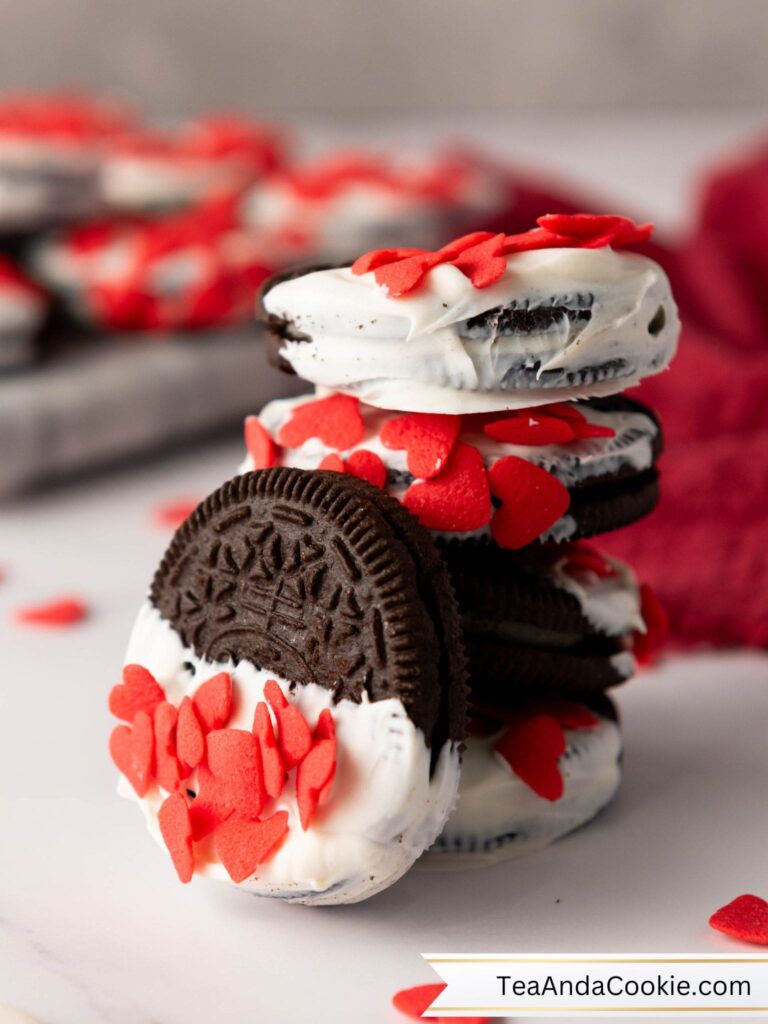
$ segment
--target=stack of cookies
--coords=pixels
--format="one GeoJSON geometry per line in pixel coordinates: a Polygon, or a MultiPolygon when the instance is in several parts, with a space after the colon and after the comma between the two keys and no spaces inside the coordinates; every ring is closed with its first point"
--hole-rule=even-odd
{"type": "Polygon", "coordinates": [[[151,830],[165,844],[183,881],[197,874],[228,878],[249,891],[307,903],[341,903],[364,899],[398,879],[426,849],[432,861],[482,863],[546,844],[586,821],[610,800],[618,785],[621,744],[617,715],[605,691],[631,677],[662,621],[661,611],[627,566],[602,554],[585,539],[636,521],[655,507],[661,435],[654,413],[619,393],[669,365],[680,325],[665,274],[653,261],[625,250],[650,234],[623,217],[541,217],[537,228],[520,235],[474,233],[436,251],[377,249],[348,266],[290,272],[271,279],[263,294],[274,362],[316,385],[314,395],[273,402],[246,422],[247,457],[242,474],[208,497],[178,532],[157,572],[130,642],[123,682],[112,691],[110,708],[119,719],[110,744],[124,793],[140,802],[151,830]]]}

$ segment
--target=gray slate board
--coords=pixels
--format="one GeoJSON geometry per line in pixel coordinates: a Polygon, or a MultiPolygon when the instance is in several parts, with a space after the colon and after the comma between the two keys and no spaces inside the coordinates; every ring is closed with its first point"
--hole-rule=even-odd
{"type": "Polygon", "coordinates": [[[267,364],[261,325],[253,325],[234,332],[196,336],[121,336],[118,340],[101,337],[70,339],[57,344],[42,363],[27,370],[0,377],[0,498],[76,473],[190,442],[241,425],[244,415],[257,412],[268,399],[309,389],[307,384],[274,370],[267,364]]]}

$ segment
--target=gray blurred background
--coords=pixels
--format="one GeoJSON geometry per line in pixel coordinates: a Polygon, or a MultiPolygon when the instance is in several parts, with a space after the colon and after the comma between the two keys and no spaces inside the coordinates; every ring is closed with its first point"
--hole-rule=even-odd
{"type": "Polygon", "coordinates": [[[157,115],[179,115],[209,107],[238,104],[265,115],[348,117],[482,111],[567,110],[764,108],[768,94],[768,0],[24,0],[0,0],[0,89],[78,84],[120,92],[157,115]]]}

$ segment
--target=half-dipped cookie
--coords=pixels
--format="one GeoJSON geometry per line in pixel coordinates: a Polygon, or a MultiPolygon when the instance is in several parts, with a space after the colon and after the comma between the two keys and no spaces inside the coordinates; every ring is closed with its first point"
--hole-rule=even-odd
{"type": "Polygon", "coordinates": [[[629,566],[582,543],[562,545],[550,545],[518,553],[502,551],[489,546],[472,549],[462,545],[448,544],[444,551],[460,605],[474,701],[504,705],[531,696],[598,692],[631,679],[637,668],[634,649],[638,636],[644,651],[649,618],[647,588],[641,587],[629,566]]]}
{"type": "Polygon", "coordinates": [[[196,874],[230,880],[249,892],[306,903],[350,903],[366,898],[395,882],[438,835],[456,798],[466,702],[464,661],[458,614],[447,571],[427,531],[395,501],[364,482],[338,474],[280,468],[238,476],[208,497],[177,532],[157,571],[129,643],[123,682],[110,693],[110,708],[123,722],[112,733],[110,750],[122,776],[120,789],[140,802],[151,832],[165,844],[183,882],[196,874]]]}
{"type": "Polygon", "coordinates": [[[273,338],[273,356],[278,365],[315,384],[348,394],[385,409],[452,414],[486,412],[610,394],[614,394],[667,367],[676,347],[680,324],[667,277],[656,263],[641,255],[618,250],[649,238],[651,226],[638,227],[624,218],[583,215],[542,217],[534,230],[515,236],[476,231],[434,252],[420,249],[384,249],[367,253],[350,266],[280,275],[263,293],[263,304],[273,338]]]}
{"type": "Polygon", "coordinates": [[[650,513],[658,499],[657,461],[662,449],[662,434],[656,416],[639,402],[620,396],[495,413],[458,415],[387,412],[339,393],[274,401],[245,423],[245,437],[248,454],[242,468],[246,470],[277,464],[310,469],[333,469],[369,479],[399,499],[426,526],[449,541],[494,540],[501,548],[518,549],[532,542],[573,540],[625,526],[650,513]]]}
{"type": "Polygon", "coordinates": [[[506,712],[493,708],[475,710],[464,754],[458,802],[442,833],[423,861],[426,865],[460,867],[493,863],[542,848],[589,821],[612,800],[620,784],[622,741],[615,708],[607,698],[587,703],[560,699],[525,705],[506,712]]]}

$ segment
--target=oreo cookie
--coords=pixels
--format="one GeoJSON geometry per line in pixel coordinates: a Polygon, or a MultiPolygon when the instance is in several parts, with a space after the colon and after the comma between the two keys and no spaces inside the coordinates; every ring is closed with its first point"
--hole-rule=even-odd
{"type": "Polygon", "coordinates": [[[628,680],[637,668],[632,650],[635,635],[644,631],[640,589],[632,571],[617,559],[608,558],[582,544],[550,545],[519,552],[502,551],[489,545],[474,547],[453,543],[442,548],[459,601],[470,670],[472,700],[510,706],[523,697],[572,693],[597,693],[628,680]]]}
{"type": "Polygon", "coordinates": [[[229,880],[254,893],[305,903],[347,903],[366,898],[396,881],[438,834],[455,799],[465,727],[466,675],[459,614],[447,571],[428,532],[395,501],[367,483],[338,474],[279,468],[236,477],[210,495],[178,530],[158,568],[129,645],[123,684],[114,691],[109,707],[131,725],[117,726],[111,747],[125,794],[139,798],[151,829],[167,847],[183,881],[200,874],[229,880]],[[148,753],[153,715],[156,753],[148,753]]]}
{"type": "Polygon", "coordinates": [[[626,526],[650,513],[658,502],[657,462],[664,444],[658,418],[642,403],[620,396],[544,407],[524,413],[453,417],[407,415],[381,410],[343,395],[301,397],[274,401],[245,423],[248,454],[241,469],[263,468],[267,452],[272,463],[308,469],[331,467],[365,475],[399,499],[444,540],[519,546],[536,541],[563,541],[584,538],[626,526]],[[496,512],[501,505],[509,468],[525,471],[511,488],[518,521],[511,533],[498,528],[496,512]],[[549,502],[542,489],[554,499],[542,517],[538,510],[549,502]]]}
{"type": "Polygon", "coordinates": [[[198,656],[215,661],[245,661],[297,683],[316,683],[331,691],[334,701],[399,699],[429,742],[439,724],[438,740],[462,740],[464,729],[464,663],[456,603],[444,569],[427,532],[396,502],[363,481],[333,473],[307,473],[292,469],[276,469],[238,476],[208,497],[178,531],[155,575],[150,592],[152,602],[198,656]]]}
{"type": "Polygon", "coordinates": [[[680,323],[665,273],[656,263],[642,256],[616,251],[602,234],[603,245],[585,245],[574,237],[574,245],[565,247],[553,236],[553,247],[499,254],[480,282],[458,255],[467,239],[458,239],[436,254],[416,254],[387,249],[369,253],[349,266],[306,267],[272,279],[262,293],[262,302],[271,333],[270,356],[277,365],[319,386],[351,395],[380,408],[413,412],[451,414],[492,412],[615,394],[666,368],[676,349],[680,323]],[[457,254],[452,266],[446,252],[453,248],[457,254]],[[365,358],[357,355],[359,343],[365,345],[365,358]]]}
{"type": "Polygon", "coordinates": [[[459,867],[492,864],[540,849],[585,824],[610,802],[619,787],[621,775],[622,740],[615,708],[607,698],[575,704],[542,704],[535,709],[518,708],[519,715],[505,723],[488,720],[467,739],[458,802],[442,833],[421,863],[428,867],[459,867]]]}

